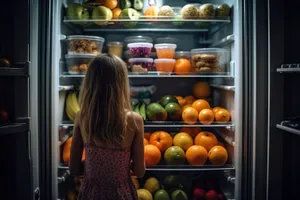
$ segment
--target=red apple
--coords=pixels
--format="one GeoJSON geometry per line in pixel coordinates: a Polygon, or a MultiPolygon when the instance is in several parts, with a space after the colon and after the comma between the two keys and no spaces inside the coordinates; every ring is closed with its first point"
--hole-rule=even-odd
{"type": "Polygon", "coordinates": [[[218,193],[214,190],[208,190],[210,191],[206,192],[205,197],[206,200],[218,200],[218,193]]]}
{"type": "Polygon", "coordinates": [[[195,187],[193,190],[193,198],[196,200],[205,200],[205,190],[199,187],[195,187]]]}
{"type": "Polygon", "coordinates": [[[1,108],[0,111],[0,124],[8,122],[8,115],[7,111],[1,108]]]}
{"type": "Polygon", "coordinates": [[[225,197],[224,192],[223,194],[222,192],[218,194],[218,199],[221,200],[225,200],[225,197]]]}

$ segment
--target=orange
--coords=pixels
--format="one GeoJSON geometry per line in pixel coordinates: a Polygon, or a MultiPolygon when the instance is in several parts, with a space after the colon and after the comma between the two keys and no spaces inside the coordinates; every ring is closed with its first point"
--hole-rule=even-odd
{"type": "Polygon", "coordinates": [[[178,101],[179,104],[182,108],[185,104],[186,106],[186,102],[187,103],[185,99],[184,100],[182,96],[175,96],[178,101]]]}
{"type": "Polygon", "coordinates": [[[212,109],[215,114],[219,109],[223,109],[224,108],[218,106],[216,107],[215,107],[212,109]]]}
{"type": "Polygon", "coordinates": [[[159,149],[155,146],[150,144],[144,146],[144,157],[146,166],[152,166],[156,165],[160,162],[161,158],[161,153],[159,149]]]}
{"type": "Polygon", "coordinates": [[[113,19],[119,19],[120,15],[122,11],[120,8],[116,8],[112,10],[113,16],[112,20],[113,19]]]}
{"type": "Polygon", "coordinates": [[[183,98],[185,99],[187,104],[192,104],[196,99],[192,96],[187,96],[183,98]]]}
{"type": "Polygon", "coordinates": [[[153,133],[152,134],[150,137],[150,141],[149,139],[150,144],[154,145],[162,152],[164,151],[171,146],[172,146],[172,136],[168,133],[164,131],[157,131],[153,133]]]}
{"type": "Polygon", "coordinates": [[[149,19],[150,17],[150,19],[153,18],[158,15],[159,9],[157,6],[152,6],[148,8],[144,11],[144,16],[149,19]]]}
{"type": "Polygon", "coordinates": [[[188,107],[184,109],[182,113],[182,118],[185,123],[188,124],[192,125],[196,123],[198,118],[198,114],[197,110],[192,107],[188,107]]]}
{"type": "Polygon", "coordinates": [[[72,141],[72,137],[71,137],[67,139],[64,145],[63,150],[63,159],[64,163],[68,163],[70,158],[70,153],[72,141]]]}
{"type": "Polygon", "coordinates": [[[199,114],[199,119],[200,123],[205,124],[203,125],[208,125],[212,124],[212,123],[214,120],[214,114],[212,110],[210,109],[203,109],[199,114]]]}
{"type": "Polygon", "coordinates": [[[194,145],[190,147],[189,147],[186,152],[186,158],[189,164],[192,165],[201,166],[207,161],[208,155],[207,150],[203,147],[199,145],[194,145]]]}
{"type": "Polygon", "coordinates": [[[226,149],[224,147],[220,146],[215,146],[211,148],[208,154],[208,157],[210,161],[213,165],[222,166],[226,164],[228,158],[228,154],[226,149]]]}
{"type": "Polygon", "coordinates": [[[183,97],[181,96],[175,96],[175,97],[178,101],[183,99],[183,97]]]}
{"type": "Polygon", "coordinates": [[[193,138],[199,133],[201,132],[201,129],[196,127],[182,127],[180,130],[180,132],[184,132],[187,133],[193,138]]]}
{"type": "Polygon", "coordinates": [[[176,60],[174,71],[177,75],[185,75],[190,73],[192,68],[191,63],[188,59],[182,58],[180,58],[176,60]]]}
{"type": "Polygon", "coordinates": [[[144,132],[144,138],[145,138],[149,141],[151,134],[150,132],[144,132]]]}
{"type": "Polygon", "coordinates": [[[104,2],[103,2],[105,7],[106,7],[112,10],[117,7],[118,3],[118,0],[104,0],[104,2]]]}
{"type": "Polygon", "coordinates": [[[206,131],[202,131],[204,132],[201,132],[195,137],[194,142],[195,145],[199,145],[204,147],[208,151],[214,146],[218,145],[218,141],[216,137],[213,133],[206,131]]]}
{"type": "Polygon", "coordinates": [[[230,113],[225,109],[220,109],[216,112],[215,113],[215,118],[216,122],[221,123],[227,123],[230,119],[230,113]]]}
{"type": "Polygon", "coordinates": [[[173,144],[180,147],[185,151],[191,146],[193,145],[193,139],[189,134],[184,132],[179,132],[181,133],[176,134],[173,140],[173,144]]]}
{"type": "Polygon", "coordinates": [[[183,149],[181,147],[177,146],[170,146],[164,153],[164,159],[167,165],[183,165],[185,161],[185,153],[183,149]]]}
{"type": "Polygon", "coordinates": [[[191,107],[192,107],[192,104],[187,104],[181,107],[183,108],[181,109],[182,111],[183,112],[186,108],[191,107]]]}
{"type": "Polygon", "coordinates": [[[211,108],[209,104],[206,100],[202,99],[197,99],[199,100],[194,101],[192,105],[192,107],[196,109],[198,112],[198,114],[201,110],[205,109],[209,109],[211,108]]]}
{"type": "Polygon", "coordinates": [[[148,140],[145,138],[144,139],[144,145],[145,145],[149,144],[148,140]]]}
{"type": "Polygon", "coordinates": [[[205,98],[210,96],[211,94],[211,90],[209,84],[206,82],[197,82],[193,87],[193,95],[197,98],[205,98]]]}

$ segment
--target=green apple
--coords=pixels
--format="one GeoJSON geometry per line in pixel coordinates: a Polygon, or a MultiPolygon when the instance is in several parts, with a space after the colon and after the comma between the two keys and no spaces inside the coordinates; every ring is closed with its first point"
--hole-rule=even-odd
{"type": "MultiPolygon", "coordinates": [[[[122,11],[120,15],[120,19],[127,19],[134,20],[138,20],[140,16],[139,12],[134,9],[130,8],[127,8],[123,10],[122,11]]],[[[124,27],[127,27],[128,28],[136,26],[136,24],[139,22],[135,21],[131,21],[133,22],[123,22],[124,27]]]]}
{"type": "MultiPolygon", "coordinates": [[[[112,11],[108,8],[104,6],[98,6],[94,8],[92,14],[92,19],[97,20],[111,20],[113,15],[112,11]]],[[[104,25],[109,23],[107,22],[95,22],[95,24],[100,25],[104,25]]]]}
{"type": "MultiPolygon", "coordinates": [[[[89,18],[89,14],[88,10],[81,5],[82,4],[72,3],[71,5],[70,3],[66,9],[66,13],[67,19],[72,20],[88,20],[89,18]]],[[[85,22],[74,22],[74,24],[79,24],[83,25],[87,23],[85,22]]]]}

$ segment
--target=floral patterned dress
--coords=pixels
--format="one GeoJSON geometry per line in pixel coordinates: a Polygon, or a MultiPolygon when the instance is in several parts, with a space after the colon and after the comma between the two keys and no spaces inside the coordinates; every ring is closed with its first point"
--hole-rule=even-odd
{"type": "Polygon", "coordinates": [[[79,192],[78,199],[81,200],[138,200],[137,195],[135,187],[131,179],[130,172],[130,167],[131,153],[130,148],[102,148],[98,147],[93,143],[85,143],[86,156],[85,165],[84,179],[79,192]]]}

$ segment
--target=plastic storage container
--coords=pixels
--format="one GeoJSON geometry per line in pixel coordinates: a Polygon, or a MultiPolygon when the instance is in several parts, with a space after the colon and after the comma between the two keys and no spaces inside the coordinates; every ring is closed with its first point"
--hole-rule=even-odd
{"type": "Polygon", "coordinates": [[[124,38],[124,42],[126,45],[130,43],[152,43],[153,41],[153,39],[149,37],[145,36],[131,36],[124,38]]]}
{"type": "Polygon", "coordinates": [[[155,47],[157,53],[157,57],[160,58],[172,59],[174,58],[175,50],[177,47],[177,45],[175,44],[164,43],[160,44],[156,44],[155,47]]]}
{"type": "Polygon", "coordinates": [[[120,57],[122,56],[123,52],[123,48],[124,44],[121,42],[108,42],[107,45],[108,49],[108,53],[112,55],[114,55],[120,57]]]}
{"type": "Polygon", "coordinates": [[[227,50],[219,48],[202,48],[200,49],[192,49],[191,51],[192,57],[191,62],[192,60],[192,70],[195,72],[223,72],[226,70],[226,66],[229,61],[229,53],[227,50]]]}
{"type": "Polygon", "coordinates": [[[172,73],[174,69],[175,65],[175,59],[155,59],[154,61],[156,69],[159,72],[168,73],[172,73]]]}
{"type": "Polygon", "coordinates": [[[160,37],[155,40],[155,44],[159,44],[166,43],[175,44],[179,41],[178,40],[177,38],[169,37],[160,37]]]}
{"type": "Polygon", "coordinates": [[[77,55],[67,54],[65,57],[68,70],[69,73],[72,74],[77,74],[84,73],[87,71],[89,63],[93,60],[92,59],[96,57],[96,55],[94,54],[85,54],[77,55]]]}
{"type": "Polygon", "coordinates": [[[178,51],[176,52],[175,53],[175,57],[176,59],[183,58],[190,60],[191,56],[191,52],[189,51],[178,51]]]}
{"type": "Polygon", "coordinates": [[[69,36],[67,37],[68,43],[68,54],[101,54],[102,52],[103,46],[105,39],[101,37],[94,36],[74,35],[73,36],[69,36]]]}
{"type": "Polygon", "coordinates": [[[153,59],[151,58],[132,58],[127,62],[129,62],[131,69],[132,72],[137,73],[146,73],[151,70],[153,63],[153,59]]]}
{"type": "Polygon", "coordinates": [[[153,45],[152,43],[129,43],[128,46],[130,52],[130,56],[133,58],[146,58],[150,57],[151,53],[151,52],[153,45]]]}

